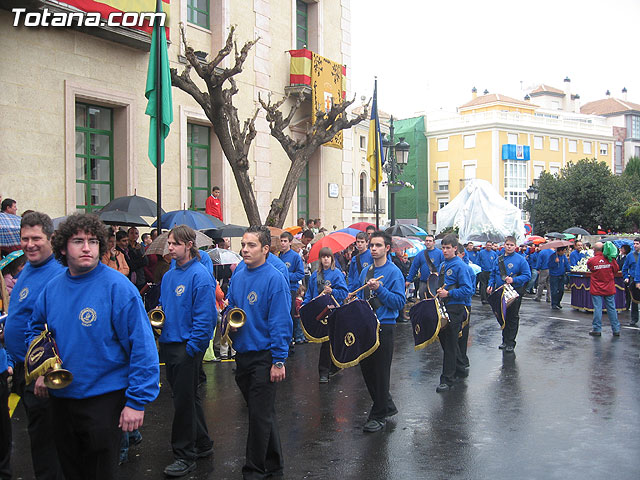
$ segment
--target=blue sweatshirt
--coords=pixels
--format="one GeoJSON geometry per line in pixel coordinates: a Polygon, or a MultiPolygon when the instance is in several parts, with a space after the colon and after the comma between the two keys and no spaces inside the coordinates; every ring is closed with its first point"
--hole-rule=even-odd
{"type": "Polygon", "coordinates": [[[478,254],[479,253],[474,250],[472,250],[470,251],[465,249],[466,254],[465,257],[468,258],[469,261],[475,264],[477,264],[478,260],[477,261],[478,254]]]}
{"type": "Polygon", "coordinates": [[[369,248],[362,253],[352,256],[349,266],[347,281],[348,283],[348,288],[350,292],[353,291],[362,286],[359,282],[360,275],[362,271],[367,269],[373,262],[373,258],[372,257],[369,248]],[[357,257],[359,257],[361,266],[361,270],[358,269],[357,257]]]}
{"type": "Polygon", "coordinates": [[[491,250],[482,249],[482,250],[478,252],[477,263],[480,266],[482,271],[489,271],[489,272],[493,270],[493,265],[498,255],[495,251],[491,250]]]}
{"type": "MultiPolygon", "coordinates": [[[[281,261],[279,257],[273,254],[269,253],[267,256],[266,262],[271,265],[275,268],[280,272],[287,283],[288,284],[289,273],[285,264],[281,261]]],[[[240,271],[247,268],[245,263],[242,260],[237,266],[230,280],[230,283],[234,277],[236,272],[240,271]]],[[[291,293],[289,289],[287,289],[287,296],[289,304],[291,304],[291,293]]]]}
{"type": "Polygon", "coordinates": [[[299,286],[299,282],[304,278],[304,267],[302,259],[298,253],[291,249],[284,253],[280,253],[279,258],[285,265],[287,267],[288,273],[289,288],[291,292],[296,292],[299,286]]]}
{"type": "Polygon", "coordinates": [[[628,254],[625,258],[622,268],[622,272],[623,278],[631,278],[631,280],[637,282],[640,278],[637,274],[637,263],[636,254],[640,260],[640,253],[634,251],[633,251],[628,254]]]}
{"type": "Polygon", "coordinates": [[[552,249],[544,249],[540,250],[537,263],[537,270],[545,270],[549,269],[549,258],[555,254],[555,251],[552,249]]]}
{"type": "Polygon", "coordinates": [[[166,320],[159,339],[159,343],[178,343],[187,342],[186,351],[192,357],[198,352],[206,350],[213,335],[213,329],[217,319],[217,313],[215,299],[215,280],[207,271],[203,264],[194,258],[183,265],[170,270],[164,275],[161,285],[160,303],[166,316],[166,320]]]}
{"type": "Polygon", "coordinates": [[[159,392],[159,366],[157,350],[151,327],[139,293],[134,285],[122,274],[100,262],[91,272],[77,276],[71,276],[67,271],[46,285],[37,300],[27,330],[28,344],[43,331],[46,322],[57,343],[64,368],[70,371],[74,378],[69,386],[58,390],[50,390],[50,394],[57,397],[82,399],[125,389],[126,405],[136,410],[144,410],[144,406],[154,400],[159,392]]]}
{"type": "Polygon", "coordinates": [[[39,266],[35,266],[28,262],[23,269],[13,290],[13,294],[9,306],[9,315],[6,321],[5,334],[5,346],[10,357],[16,362],[24,362],[28,346],[25,342],[28,323],[39,295],[50,280],[66,271],[65,268],[51,255],[46,261],[39,266]]]}
{"type": "MultiPolygon", "coordinates": [[[[387,257],[386,262],[382,267],[374,267],[373,277],[374,279],[384,274],[384,278],[380,280],[381,284],[376,291],[370,290],[374,295],[378,297],[382,304],[377,310],[376,314],[380,324],[395,324],[398,313],[404,306],[406,301],[405,290],[405,280],[400,270],[387,257]]],[[[362,271],[359,278],[359,286],[365,285],[368,268],[362,271]]],[[[364,299],[364,290],[358,293],[359,298],[364,299]]]]}
{"type": "MultiPolygon", "coordinates": [[[[215,279],[214,275],[213,262],[207,252],[199,251],[200,257],[199,261],[205,268],[210,274],[215,279]]],[[[170,265],[170,269],[175,269],[177,264],[175,259],[172,259],[170,265]]],[[[214,286],[215,288],[215,283],[214,286]]]]}
{"type": "Polygon", "coordinates": [[[293,333],[293,324],[290,313],[291,306],[289,284],[275,267],[266,262],[260,266],[253,269],[245,267],[235,271],[227,293],[230,308],[239,307],[245,311],[247,318],[245,325],[230,334],[234,349],[240,353],[270,350],[272,357],[272,362],[285,361],[288,355],[289,343],[293,333]]]}
{"type": "Polygon", "coordinates": [[[573,251],[572,251],[569,257],[570,262],[570,266],[574,266],[578,264],[580,260],[586,256],[586,252],[584,251],[580,252],[576,250],[575,250],[573,251]]]}
{"type": "Polygon", "coordinates": [[[425,251],[428,254],[435,267],[434,273],[438,273],[441,265],[444,260],[443,252],[439,249],[435,248],[431,250],[425,250],[418,253],[414,258],[408,275],[406,281],[412,282],[417,274],[418,270],[420,270],[420,281],[427,281],[431,273],[432,273],[425,257],[425,251]]]}
{"type": "MultiPolygon", "coordinates": [[[[335,299],[340,303],[342,303],[349,293],[347,289],[345,278],[341,271],[337,268],[333,269],[329,269],[323,270],[323,274],[325,282],[327,281],[331,282],[332,294],[335,299]]],[[[303,304],[306,304],[319,295],[323,290],[318,291],[317,281],[318,271],[314,271],[310,278],[308,286],[304,299],[303,304]]]]}
{"type": "Polygon", "coordinates": [[[551,276],[563,276],[566,272],[570,271],[569,263],[567,258],[565,254],[558,255],[555,251],[551,257],[550,257],[548,262],[549,274],[551,276]],[[556,258],[560,261],[556,263],[556,258]]]}
{"type": "Polygon", "coordinates": [[[444,276],[444,282],[443,286],[448,290],[449,294],[447,304],[458,304],[470,306],[471,298],[475,292],[475,283],[469,267],[457,255],[450,259],[444,261],[440,271],[444,276]],[[455,284],[457,284],[457,288],[446,288],[455,284]]]}
{"type": "MultiPolygon", "coordinates": [[[[525,258],[518,254],[514,253],[514,254],[504,256],[504,265],[507,276],[512,277],[513,281],[512,286],[515,288],[519,288],[525,286],[529,281],[531,277],[531,273],[530,268],[525,258]]],[[[499,265],[499,258],[494,264],[488,285],[489,287],[496,288],[506,283],[502,280],[499,265]]]]}
{"type": "Polygon", "coordinates": [[[536,251],[527,256],[527,261],[532,272],[535,268],[537,271],[537,265],[538,259],[540,252],[536,251]]]}
{"type": "MultiPolygon", "coordinates": [[[[475,294],[476,279],[476,275],[475,272],[471,266],[467,264],[467,266],[471,280],[472,284],[472,289],[475,294]]],[[[473,295],[470,296],[466,297],[467,301],[465,302],[465,306],[469,307],[470,309],[472,301],[472,297],[473,295]]]]}

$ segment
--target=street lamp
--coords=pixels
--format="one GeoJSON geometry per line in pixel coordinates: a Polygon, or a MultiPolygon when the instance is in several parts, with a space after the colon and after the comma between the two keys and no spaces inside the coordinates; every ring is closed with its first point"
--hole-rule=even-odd
{"type": "Polygon", "coordinates": [[[395,181],[396,175],[400,175],[408,162],[408,158],[410,146],[406,141],[404,137],[400,137],[400,141],[394,144],[394,120],[392,115],[390,119],[389,139],[384,135],[382,142],[386,161],[385,162],[384,169],[387,174],[389,179],[388,188],[390,199],[390,224],[395,225],[395,193],[403,188],[395,185],[395,181]]]}
{"type": "Polygon", "coordinates": [[[531,203],[531,230],[531,234],[535,233],[534,232],[534,213],[535,203],[538,198],[539,192],[537,185],[534,179],[534,183],[528,188],[526,192],[529,199],[531,203]]]}

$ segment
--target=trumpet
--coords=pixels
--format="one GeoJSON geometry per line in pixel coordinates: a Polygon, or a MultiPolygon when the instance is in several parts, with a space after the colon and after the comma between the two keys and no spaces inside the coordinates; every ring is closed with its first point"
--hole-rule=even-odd
{"type": "Polygon", "coordinates": [[[163,311],[161,306],[158,306],[148,312],[148,317],[152,327],[155,329],[162,329],[164,325],[165,319],[165,315],[163,311]]]}
{"type": "Polygon", "coordinates": [[[61,363],[56,362],[53,367],[53,369],[44,374],[44,382],[45,386],[51,389],[60,389],[65,387],[71,383],[73,379],[73,374],[69,371],[62,368],[61,363]]]}
{"type": "Polygon", "coordinates": [[[236,307],[226,311],[222,318],[221,325],[221,329],[222,337],[230,344],[232,343],[231,338],[230,340],[229,335],[231,328],[237,329],[242,327],[246,322],[246,312],[240,308],[236,307]]]}
{"type": "Polygon", "coordinates": [[[47,387],[51,389],[62,389],[69,385],[73,379],[73,374],[68,370],[62,368],[62,361],[60,357],[56,342],[53,336],[45,325],[45,330],[35,339],[32,342],[25,357],[25,380],[28,385],[40,376],[44,376],[44,382],[47,387]]]}

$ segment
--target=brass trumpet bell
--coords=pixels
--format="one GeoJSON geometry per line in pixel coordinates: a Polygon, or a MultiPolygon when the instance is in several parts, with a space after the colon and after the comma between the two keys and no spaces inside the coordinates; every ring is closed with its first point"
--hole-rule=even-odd
{"type": "Polygon", "coordinates": [[[246,320],[246,314],[243,309],[237,308],[232,308],[227,314],[228,323],[229,327],[237,329],[241,327],[245,324],[246,320]]]}
{"type": "Polygon", "coordinates": [[[165,319],[165,315],[161,307],[156,307],[148,312],[148,315],[151,326],[155,329],[162,329],[164,325],[165,319]]]}
{"type": "Polygon", "coordinates": [[[44,382],[45,386],[51,389],[60,389],[64,388],[70,384],[73,379],[73,375],[69,370],[63,369],[60,363],[56,363],[52,369],[44,375],[44,382]]]}

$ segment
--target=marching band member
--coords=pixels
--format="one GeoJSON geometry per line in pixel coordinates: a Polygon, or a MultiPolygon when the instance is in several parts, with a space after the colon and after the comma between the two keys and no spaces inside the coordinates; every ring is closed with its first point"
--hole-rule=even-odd
{"type": "MultiPolygon", "coordinates": [[[[308,303],[320,294],[333,295],[337,302],[342,303],[348,293],[347,287],[344,276],[340,270],[335,268],[335,262],[333,254],[330,248],[325,247],[320,250],[319,255],[321,267],[312,274],[304,300],[303,305],[308,303]]],[[[321,346],[318,364],[319,378],[319,383],[328,383],[330,372],[339,370],[333,364],[330,357],[330,346],[328,341],[324,341],[321,346]]]]}
{"type": "Polygon", "coordinates": [[[520,255],[515,253],[516,245],[516,240],[512,235],[505,238],[505,253],[496,258],[487,289],[487,293],[491,294],[493,290],[506,283],[511,285],[519,295],[516,299],[507,309],[504,328],[502,331],[502,344],[498,347],[508,353],[513,353],[516,343],[516,338],[519,326],[519,310],[526,286],[531,278],[531,273],[530,268],[525,258],[520,255]]]}
{"type": "MultiPolygon", "coordinates": [[[[27,338],[30,343],[48,326],[57,343],[64,365],[73,375],[73,381],[64,388],[51,391],[55,440],[61,466],[66,479],[111,479],[116,477],[121,431],[133,431],[143,424],[145,405],[153,401],[159,393],[159,368],[157,351],[150,323],[136,287],[123,275],[99,262],[107,249],[106,228],[94,214],[76,214],[70,216],[59,227],[53,239],[53,253],[68,269],[47,284],[37,299],[27,332],[27,338]]],[[[46,397],[49,393],[42,376],[36,380],[34,391],[37,396],[46,397]]]]}
{"type": "Polygon", "coordinates": [[[182,476],[196,469],[196,460],[213,454],[213,442],[209,436],[198,390],[199,374],[204,354],[212,337],[217,314],[215,299],[215,279],[201,261],[199,252],[195,246],[196,232],[184,224],[171,229],[168,238],[169,252],[177,267],[169,270],[163,277],[160,300],[166,319],[159,341],[160,356],[165,363],[167,378],[173,393],[174,415],[172,427],[171,443],[175,461],[164,469],[165,474],[171,476],[182,476]]]}
{"type": "Polygon", "coordinates": [[[442,252],[445,259],[441,266],[439,277],[439,287],[437,291],[437,297],[446,305],[446,309],[449,316],[449,323],[439,334],[439,339],[443,352],[443,368],[440,380],[440,385],[435,389],[438,393],[450,390],[458,376],[466,376],[467,366],[462,357],[458,340],[458,335],[461,330],[462,324],[468,315],[465,306],[474,292],[474,286],[469,269],[462,259],[457,256],[458,238],[454,235],[447,235],[442,241],[442,252]]]}
{"type": "Polygon", "coordinates": [[[386,419],[398,413],[389,391],[390,385],[390,372],[393,354],[396,319],[406,301],[404,279],[400,271],[387,256],[390,249],[392,240],[390,235],[381,231],[375,231],[371,234],[370,247],[373,264],[361,272],[359,282],[360,286],[366,284],[367,288],[360,292],[358,297],[368,300],[375,312],[380,323],[379,346],[371,355],[360,362],[361,371],[373,403],[366,423],[363,428],[364,432],[376,432],[382,430],[386,424],[386,419]],[[377,280],[382,275],[384,280],[377,280]]]}
{"type": "Polygon", "coordinates": [[[248,228],[242,239],[242,254],[245,267],[235,269],[227,296],[230,308],[239,307],[246,313],[246,324],[230,334],[236,354],[236,382],[248,406],[249,422],[246,451],[246,460],[242,470],[244,479],[252,479],[283,476],[284,465],[275,412],[276,383],[285,380],[286,372],[285,366],[292,332],[292,323],[290,313],[289,281],[282,274],[266,261],[271,243],[270,230],[262,225],[248,228]]]}
{"type": "Polygon", "coordinates": [[[367,246],[369,239],[366,233],[361,232],[356,235],[356,250],[350,261],[347,280],[348,284],[348,288],[350,292],[355,290],[361,286],[359,282],[361,272],[369,267],[373,261],[371,253],[367,246]]]}
{"type": "MultiPolygon", "coordinates": [[[[466,320],[463,320],[461,329],[461,333],[458,338],[458,344],[460,352],[460,356],[464,369],[457,368],[457,376],[463,378],[467,377],[470,364],[467,354],[468,341],[470,325],[470,321],[472,298],[473,294],[465,298],[466,320]]],[[[469,249],[466,250],[462,244],[458,244],[457,251],[457,256],[463,260],[469,256],[469,249]]],[[[469,264],[465,262],[471,279],[471,284],[475,292],[476,279],[476,275],[473,269],[469,264]]]]}
{"type": "Polygon", "coordinates": [[[27,263],[22,271],[14,288],[16,293],[10,303],[5,330],[5,343],[7,352],[14,362],[14,390],[21,398],[26,411],[31,448],[31,456],[36,480],[63,478],[62,472],[56,451],[52,412],[50,399],[37,397],[34,393],[34,382],[27,386],[25,381],[24,362],[27,351],[26,332],[37,298],[48,282],[65,271],[64,267],[54,258],[51,242],[51,237],[54,231],[53,223],[48,215],[38,212],[31,212],[23,217],[21,223],[21,247],[27,259],[27,263]]]}
{"type": "Polygon", "coordinates": [[[408,286],[414,279],[419,269],[420,273],[420,279],[418,293],[418,299],[426,298],[426,294],[428,287],[428,282],[429,276],[433,273],[437,274],[444,259],[442,251],[435,248],[435,241],[433,235],[426,235],[424,242],[427,248],[422,252],[415,256],[404,286],[408,286]]]}

